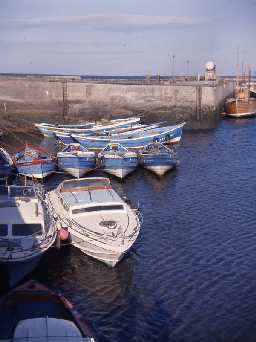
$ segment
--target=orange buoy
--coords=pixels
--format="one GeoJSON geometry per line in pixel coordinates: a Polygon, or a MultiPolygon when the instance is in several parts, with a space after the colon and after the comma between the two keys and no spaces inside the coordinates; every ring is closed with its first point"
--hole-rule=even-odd
{"type": "Polygon", "coordinates": [[[68,229],[64,228],[60,228],[58,234],[59,232],[59,237],[61,241],[67,241],[69,238],[69,233],[68,229]]]}

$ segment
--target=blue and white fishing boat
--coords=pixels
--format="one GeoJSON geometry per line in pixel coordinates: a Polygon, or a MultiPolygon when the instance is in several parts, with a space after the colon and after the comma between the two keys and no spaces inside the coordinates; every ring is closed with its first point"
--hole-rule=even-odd
{"type": "Polygon", "coordinates": [[[0,149],[0,179],[3,178],[5,178],[9,176],[13,168],[13,162],[9,154],[5,149],[1,148],[0,149]]]}
{"type": "Polygon", "coordinates": [[[88,127],[65,127],[55,126],[47,124],[41,123],[43,124],[35,124],[35,125],[45,137],[54,137],[54,132],[64,133],[75,134],[92,134],[94,133],[108,131],[117,128],[127,128],[132,126],[140,121],[140,117],[131,117],[131,118],[111,120],[103,124],[102,123],[98,124],[94,124],[90,123],[88,127]]]}
{"type": "Polygon", "coordinates": [[[76,132],[76,129],[80,130],[81,129],[87,129],[91,128],[96,124],[93,122],[86,122],[88,123],[81,124],[77,124],[55,125],[44,123],[34,124],[35,126],[41,133],[43,135],[46,137],[54,137],[54,131],[63,132],[67,130],[76,132]]]}
{"type": "Polygon", "coordinates": [[[88,150],[84,147],[79,144],[75,143],[76,144],[71,144],[65,147],[62,151],[57,154],[58,162],[58,166],[59,170],[67,172],[78,179],[90,171],[94,170],[96,167],[96,156],[94,152],[88,150]]]}
{"type": "Polygon", "coordinates": [[[94,136],[78,135],[72,134],[72,136],[76,141],[85,146],[89,149],[96,150],[100,150],[104,148],[108,143],[120,144],[125,147],[129,149],[140,149],[154,141],[158,141],[164,143],[168,143],[172,144],[177,143],[181,140],[182,133],[182,129],[185,123],[181,123],[183,124],[178,125],[163,127],[156,128],[148,131],[132,134],[128,137],[116,137],[94,136]]]}
{"type": "Polygon", "coordinates": [[[172,150],[161,143],[155,142],[146,146],[143,150],[139,152],[139,157],[140,163],[144,168],[149,170],[153,172],[159,176],[163,176],[166,172],[172,169],[177,165],[178,161],[176,156],[176,152],[172,149],[172,150]]]}
{"type": "Polygon", "coordinates": [[[55,131],[53,131],[54,135],[57,140],[57,142],[65,145],[69,145],[75,143],[76,143],[75,139],[72,137],[70,133],[66,133],[55,131]]]}
{"type": "Polygon", "coordinates": [[[29,177],[35,178],[42,179],[51,174],[56,170],[56,161],[55,157],[51,155],[48,151],[40,147],[26,144],[20,151],[16,153],[14,163],[16,167],[19,174],[29,177]]]}
{"type": "Polygon", "coordinates": [[[129,150],[119,144],[109,143],[98,155],[99,161],[102,166],[104,171],[117,177],[122,179],[132,172],[137,168],[138,164],[138,157],[136,153],[132,151],[127,151],[129,150]]]}

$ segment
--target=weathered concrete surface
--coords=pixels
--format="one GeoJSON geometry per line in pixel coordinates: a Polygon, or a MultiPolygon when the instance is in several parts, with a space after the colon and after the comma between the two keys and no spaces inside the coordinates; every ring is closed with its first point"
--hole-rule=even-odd
{"type": "Polygon", "coordinates": [[[174,84],[163,83],[155,84],[126,84],[84,81],[78,80],[31,77],[22,78],[10,77],[0,77],[0,112],[3,119],[8,118],[25,119],[35,122],[42,121],[58,121],[63,119],[63,108],[66,103],[68,112],[65,119],[72,119],[76,118],[91,119],[124,115],[128,115],[132,113],[143,113],[146,121],[166,120],[172,123],[187,121],[187,128],[209,128],[216,127],[219,119],[219,115],[224,99],[233,92],[233,83],[206,84],[202,83],[174,84]]]}

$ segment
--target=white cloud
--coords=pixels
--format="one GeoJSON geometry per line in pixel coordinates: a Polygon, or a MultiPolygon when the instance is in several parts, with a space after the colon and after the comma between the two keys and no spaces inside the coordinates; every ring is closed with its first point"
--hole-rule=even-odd
{"type": "Polygon", "coordinates": [[[210,20],[204,17],[174,16],[158,16],[136,15],[129,15],[115,14],[113,15],[94,15],[70,17],[35,18],[11,19],[2,19],[0,23],[0,28],[20,28],[51,27],[66,26],[73,27],[82,26],[86,28],[91,29],[114,31],[123,31],[127,32],[131,31],[152,30],[156,30],[170,28],[176,26],[188,26],[208,23],[210,20]]]}

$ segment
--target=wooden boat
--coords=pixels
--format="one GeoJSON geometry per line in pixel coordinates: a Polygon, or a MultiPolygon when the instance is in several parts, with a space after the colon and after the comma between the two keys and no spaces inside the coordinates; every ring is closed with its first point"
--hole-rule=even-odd
{"type": "Polygon", "coordinates": [[[120,144],[116,144],[110,143],[98,154],[98,158],[100,162],[100,164],[104,171],[117,177],[122,179],[132,172],[137,168],[138,164],[138,158],[136,153],[128,150],[120,144]]]}
{"type": "Polygon", "coordinates": [[[140,149],[152,142],[156,141],[168,143],[177,143],[180,141],[182,134],[182,129],[185,123],[181,123],[183,124],[173,126],[161,127],[149,131],[132,134],[128,137],[124,137],[118,138],[119,137],[92,136],[78,135],[72,134],[73,138],[82,145],[87,147],[89,149],[96,150],[100,150],[104,148],[107,144],[111,143],[116,144],[120,144],[125,147],[129,149],[140,149]]]}
{"type": "Polygon", "coordinates": [[[140,225],[139,214],[137,210],[130,207],[112,188],[109,179],[100,177],[68,180],[62,182],[57,189],[48,193],[48,197],[50,205],[55,213],[55,216],[59,218],[59,225],[63,227],[67,227],[71,237],[71,243],[76,247],[86,254],[113,267],[122,259],[125,254],[132,246],[138,237],[140,230],[140,225]]]}
{"type": "Polygon", "coordinates": [[[256,100],[248,98],[248,99],[233,98],[226,100],[225,107],[225,115],[229,117],[236,118],[245,118],[252,117],[256,115],[256,100]]]}
{"type": "Polygon", "coordinates": [[[9,176],[13,168],[13,162],[8,152],[4,149],[0,147],[0,179],[3,178],[5,178],[9,176]]]}
{"type": "Polygon", "coordinates": [[[72,304],[64,297],[60,294],[55,293],[45,286],[36,282],[31,280],[2,296],[0,300],[0,341],[7,342],[33,342],[37,341],[46,342],[63,342],[67,341],[72,342],[94,342],[96,341],[89,323],[77,312],[72,304]]]}
{"type": "Polygon", "coordinates": [[[16,154],[14,158],[14,163],[16,167],[19,174],[29,177],[35,178],[42,179],[51,174],[55,171],[56,167],[56,162],[55,157],[51,155],[48,151],[38,146],[27,144],[18,152],[16,154]]]}
{"type": "Polygon", "coordinates": [[[178,161],[175,152],[169,148],[160,143],[156,142],[146,146],[143,150],[139,152],[139,156],[140,164],[145,168],[153,172],[159,176],[163,176],[166,172],[172,169],[177,165],[178,161]]]}
{"type": "Polygon", "coordinates": [[[4,186],[0,187],[0,262],[2,270],[1,274],[5,276],[5,281],[8,287],[12,287],[24,277],[28,273],[34,269],[46,251],[54,244],[56,237],[56,230],[53,221],[43,200],[39,195],[40,188],[24,186],[13,186],[4,186]]]}
{"type": "Polygon", "coordinates": [[[57,154],[58,166],[59,170],[64,171],[68,173],[77,178],[79,178],[83,176],[87,173],[95,169],[96,167],[96,156],[94,152],[88,150],[84,147],[77,143],[75,144],[71,144],[65,147],[62,151],[57,154]]]}
{"type": "Polygon", "coordinates": [[[250,89],[250,97],[252,98],[256,98],[256,90],[254,90],[250,89]]]}

